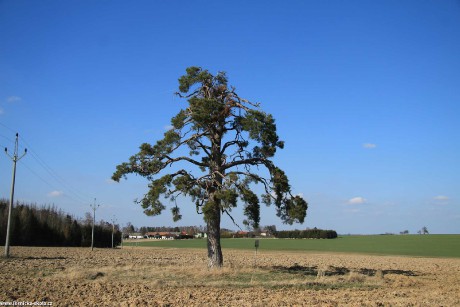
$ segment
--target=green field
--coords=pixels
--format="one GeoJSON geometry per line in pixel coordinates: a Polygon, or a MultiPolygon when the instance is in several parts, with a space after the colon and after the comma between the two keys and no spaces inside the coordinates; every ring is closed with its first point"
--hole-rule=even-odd
{"type": "MultiPolygon", "coordinates": [[[[400,255],[430,257],[451,257],[460,258],[460,235],[367,235],[365,236],[343,236],[336,239],[323,240],[313,239],[259,239],[260,243],[259,251],[267,250],[272,251],[278,250],[283,251],[331,252],[388,255],[400,255]]],[[[194,239],[192,240],[149,240],[134,242],[125,241],[124,246],[144,246],[170,248],[206,248],[206,239],[194,239]]],[[[255,239],[221,239],[223,249],[254,249],[254,245],[255,239]]]]}

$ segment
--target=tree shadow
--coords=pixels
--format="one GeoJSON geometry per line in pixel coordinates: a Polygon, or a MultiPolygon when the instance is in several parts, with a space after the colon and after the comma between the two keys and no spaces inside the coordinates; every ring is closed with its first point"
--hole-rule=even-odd
{"type": "MultiPolygon", "coordinates": [[[[317,276],[319,271],[317,266],[303,266],[296,264],[292,266],[272,266],[271,269],[274,272],[286,273],[302,275],[309,276],[317,276]]],[[[338,267],[330,266],[322,272],[323,276],[342,276],[348,274],[352,271],[357,272],[363,275],[371,276],[375,276],[379,270],[371,269],[364,268],[356,270],[352,270],[345,267],[338,267]]],[[[419,276],[420,274],[413,271],[407,270],[381,270],[383,276],[387,274],[392,274],[408,276],[414,277],[415,276],[419,276]]]]}
{"type": "MultiPolygon", "coordinates": [[[[407,270],[381,270],[382,274],[384,275],[391,274],[402,275],[410,277],[420,276],[420,274],[413,271],[407,270]]],[[[378,270],[372,269],[368,269],[365,268],[357,270],[358,273],[369,276],[374,276],[377,274],[378,270]]]]}
{"type": "Polygon", "coordinates": [[[299,275],[316,276],[318,273],[317,266],[308,267],[304,266],[301,266],[297,264],[292,265],[294,266],[274,266],[270,269],[274,272],[282,273],[299,274],[299,275]]]}

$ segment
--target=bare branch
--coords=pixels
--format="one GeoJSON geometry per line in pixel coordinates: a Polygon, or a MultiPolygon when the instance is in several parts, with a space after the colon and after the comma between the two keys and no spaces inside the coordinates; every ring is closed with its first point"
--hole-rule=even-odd
{"type": "Polygon", "coordinates": [[[226,213],[232,221],[235,226],[237,226],[241,231],[242,229],[235,221],[231,214],[225,209],[221,210],[224,212],[222,213],[226,213]]]}
{"type": "Polygon", "coordinates": [[[205,155],[209,156],[211,155],[209,150],[211,150],[211,147],[206,145],[202,144],[200,140],[193,140],[198,143],[200,148],[204,150],[203,151],[207,154],[205,155]]]}
{"type": "Polygon", "coordinates": [[[223,146],[221,152],[222,153],[224,153],[227,148],[231,146],[236,144],[240,144],[242,141],[237,140],[233,140],[233,141],[226,142],[223,146]]]}
{"type": "Polygon", "coordinates": [[[197,90],[193,92],[192,93],[187,95],[183,95],[179,92],[175,92],[176,96],[177,95],[181,98],[189,98],[198,93],[199,93],[199,90],[197,90]]]}
{"type": "Polygon", "coordinates": [[[235,161],[230,162],[224,165],[223,165],[222,169],[226,170],[227,169],[240,165],[258,165],[263,164],[267,166],[268,167],[269,160],[262,158],[248,158],[250,159],[246,159],[235,161]]]}
{"type": "Polygon", "coordinates": [[[207,164],[199,162],[195,160],[188,157],[182,156],[183,157],[172,158],[166,155],[164,155],[165,158],[168,159],[167,164],[170,165],[176,162],[181,161],[186,161],[201,167],[206,167],[207,165],[207,164]]]}
{"type": "MultiPolygon", "coordinates": [[[[242,175],[253,178],[255,180],[258,182],[263,184],[266,193],[270,194],[270,184],[268,180],[269,179],[264,178],[253,173],[247,172],[235,171],[231,171],[233,172],[230,172],[226,175],[234,174],[238,175],[242,175]]],[[[240,189],[241,189],[237,183],[236,182],[232,182],[240,189]]]]}
{"type": "Polygon", "coordinates": [[[183,145],[186,144],[191,141],[197,141],[195,140],[204,136],[206,136],[209,131],[204,131],[201,133],[197,133],[193,135],[187,139],[180,141],[179,144],[178,144],[169,151],[172,152],[174,151],[183,145]]]}

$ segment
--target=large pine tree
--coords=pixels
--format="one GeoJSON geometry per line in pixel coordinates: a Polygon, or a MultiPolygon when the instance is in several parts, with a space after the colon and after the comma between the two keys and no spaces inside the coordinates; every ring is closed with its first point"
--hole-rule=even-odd
{"type": "MultiPolygon", "coordinates": [[[[185,75],[179,78],[179,91],[177,95],[188,100],[188,106],[171,119],[172,128],[164,134],[164,138],[153,145],[147,143],[141,144],[139,152],[131,157],[128,162],[118,165],[112,179],[118,181],[132,172],[150,180],[149,190],[139,202],[147,215],[159,215],[165,208],[163,199],[175,200],[179,195],[191,197],[198,213],[202,213],[207,226],[207,239],[209,267],[222,267],[223,259],[220,242],[220,223],[222,214],[230,214],[231,210],[236,207],[239,199],[244,205],[244,213],[247,218],[246,223],[257,228],[260,220],[260,199],[252,190],[253,184],[261,184],[266,192],[260,196],[264,204],[276,206],[277,214],[284,223],[291,224],[295,222],[303,223],[307,209],[307,202],[299,196],[293,196],[286,174],[270,160],[275,154],[278,148],[282,149],[284,144],[278,137],[274,118],[260,109],[258,104],[239,97],[234,87],[230,87],[225,73],[220,71],[216,76],[199,67],[188,67],[185,75]],[[164,170],[175,164],[175,171],[164,174],[164,170]],[[260,174],[260,167],[268,169],[265,177],[260,174]],[[189,155],[183,155],[183,148],[188,148],[189,155]]],[[[171,208],[174,221],[181,219],[180,208],[176,204],[171,208]]]]}

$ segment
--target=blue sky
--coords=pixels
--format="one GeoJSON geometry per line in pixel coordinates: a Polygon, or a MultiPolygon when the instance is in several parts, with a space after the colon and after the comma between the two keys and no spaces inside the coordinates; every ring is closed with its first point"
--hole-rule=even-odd
{"type": "MultiPolygon", "coordinates": [[[[144,141],[152,143],[161,138],[170,120],[186,103],[172,94],[177,90],[178,80],[188,66],[201,66],[213,72],[225,71],[241,96],[261,103],[262,109],[276,117],[279,136],[286,142],[285,150],[279,151],[274,161],[289,175],[294,193],[302,193],[309,203],[308,217],[303,225],[284,226],[276,216],[273,208],[263,208],[261,225],[275,224],[280,229],[315,227],[334,229],[341,233],[381,233],[408,230],[413,233],[425,226],[433,233],[460,233],[460,3],[456,1],[79,1],[5,1],[0,1],[0,145],[12,149],[15,131],[20,133],[20,148],[28,147],[29,152],[18,164],[15,199],[42,204],[54,204],[77,217],[83,217],[95,197],[100,205],[96,217],[109,220],[114,216],[123,225],[130,222],[137,226],[173,225],[169,210],[159,217],[146,217],[133,200],[147,192],[147,181],[133,176],[117,185],[109,180],[117,164],[126,161],[144,141]]],[[[0,161],[0,197],[9,198],[11,162],[5,155],[0,161]]],[[[204,225],[190,201],[181,200],[183,220],[176,225],[204,225]]],[[[224,218],[221,226],[236,229],[228,218],[224,218]]],[[[237,222],[242,222],[241,209],[234,212],[237,222]]]]}

